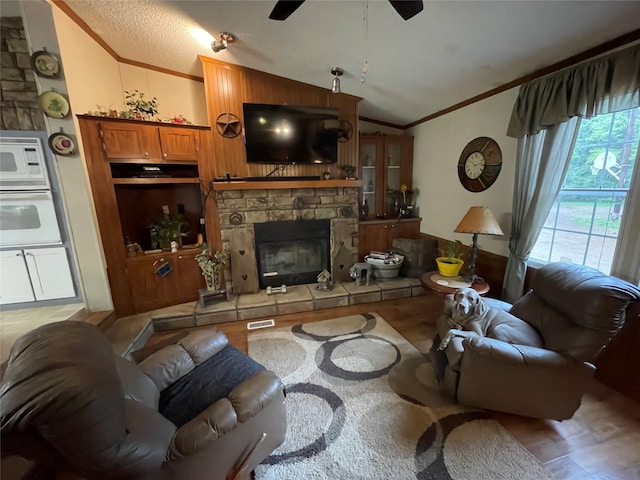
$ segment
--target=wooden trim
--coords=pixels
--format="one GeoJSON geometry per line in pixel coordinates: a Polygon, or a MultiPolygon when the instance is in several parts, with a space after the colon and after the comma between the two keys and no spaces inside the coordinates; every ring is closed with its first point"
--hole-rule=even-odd
{"type": "Polygon", "coordinates": [[[63,12],[95,41],[118,62],[122,60],[120,56],[83,20],[62,0],[51,0],[53,4],[59,8],[63,12]]]}
{"type": "Polygon", "coordinates": [[[360,116],[359,119],[361,121],[365,121],[371,123],[377,124],[383,126],[394,128],[401,130],[405,129],[407,127],[401,125],[395,124],[388,122],[378,120],[367,117],[360,116]]]}
{"type": "Polygon", "coordinates": [[[561,70],[567,68],[635,41],[640,40],[640,28],[580,53],[518,78],[496,88],[475,96],[445,109],[398,128],[407,129],[449,113],[497,94],[544,76],[561,70]]]}
{"type": "Polygon", "coordinates": [[[289,181],[241,181],[219,182],[212,182],[214,191],[250,190],[271,189],[309,188],[355,187],[358,188],[362,186],[361,180],[293,180],[289,181]]]}
{"type": "Polygon", "coordinates": [[[125,58],[120,57],[119,62],[121,63],[139,67],[154,71],[187,79],[204,83],[204,78],[199,76],[184,73],[149,64],[125,58]]]}

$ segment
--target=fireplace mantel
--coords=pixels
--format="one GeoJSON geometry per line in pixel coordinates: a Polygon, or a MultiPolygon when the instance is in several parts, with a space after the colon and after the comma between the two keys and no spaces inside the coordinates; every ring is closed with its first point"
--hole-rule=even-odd
{"type": "Polygon", "coordinates": [[[219,191],[242,190],[281,189],[304,188],[321,188],[344,187],[354,187],[358,188],[362,186],[362,180],[352,180],[337,179],[333,180],[318,180],[264,181],[240,181],[218,182],[214,182],[214,190],[219,191]]]}

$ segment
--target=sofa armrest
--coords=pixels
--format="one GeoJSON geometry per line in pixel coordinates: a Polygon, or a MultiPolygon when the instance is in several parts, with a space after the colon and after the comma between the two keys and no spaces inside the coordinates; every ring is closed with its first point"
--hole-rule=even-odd
{"type": "Polygon", "coordinates": [[[548,418],[560,420],[570,418],[579,406],[582,396],[593,376],[595,368],[592,364],[578,361],[569,356],[540,348],[511,344],[488,338],[470,338],[463,341],[464,353],[459,370],[459,379],[456,392],[457,400],[462,404],[539,418],[548,418]]]}
{"type": "Polygon", "coordinates": [[[199,415],[177,430],[170,453],[173,458],[190,455],[209,447],[219,439],[242,423],[256,415],[264,408],[274,401],[284,402],[284,393],[283,386],[279,378],[272,371],[264,370],[254,375],[233,389],[228,396],[217,401],[199,415]]]}
{"type": "Polygon", "coordinates": [[[138,364],[141,370],[153,380],[160,392],[209,358],[216,354],[226,346],[228,342],[226,336],[215,328],[192,332],[176,344],[167,346],[155,352],[138,364]]]}
{"type": "Polygon", "coordinates": [[[461,339],[461,346],[465,356],[469,353],[489,359],[497,364],[516,366],[520,366],[524,368],[573,368],[582,363],[569,356],[549,350],[532,346],[512,344],[503,341],[485,337],[471,337],[461,339]]]}

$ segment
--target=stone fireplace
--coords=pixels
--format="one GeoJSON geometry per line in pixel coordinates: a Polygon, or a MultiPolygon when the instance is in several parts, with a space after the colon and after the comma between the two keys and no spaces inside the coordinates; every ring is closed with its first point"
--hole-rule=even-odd
{"type": "Polygon", "coordinates": [[[315,272],[322,262],[329,267],[334,282],[343,282],[349,280],[349,269],[357,260],[358,224],[358,187],[353,187],[246,189],[239,185],[235,188],[216,191],[216,196],[223,249],[231,255],[231,285],[227,284],[235,293],[254,292],[268,285],[277,286],[282,284],[315,283],[317,273],[302,278],[299,274],[290,272],[293,263],[304,264],[315,272]],[[322,250],[321,243],[295,242],[285,249],[283,244],[293,225],[310,221],[323,220],[329,227],[328,243],[325,248],[327,259],[318,258],[309,248],[322,250]],[[266,223],[271,221],[269,246],[256,248],[256,230],[259,236],[266,223]],[[256,255],[267,252],[266,264],[260,266],[256,255]],[[285,279],[278,277],[281,271],[290,276],[285,279]]]}

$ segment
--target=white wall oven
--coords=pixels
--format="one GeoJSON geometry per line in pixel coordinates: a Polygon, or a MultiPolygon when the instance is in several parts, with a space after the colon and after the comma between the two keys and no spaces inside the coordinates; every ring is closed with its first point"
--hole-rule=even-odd
{"type": "Polygon", "coordinates": [[[14,138],[0,138],[0,247],[27,246],[61,243],[61,237],[53,198],[47,172],[45,156],[39,138],[14,138]]]}
{"type": "Polygon", "coordinates": [[[66,247],[64,246],[56,210],[56,202],[47,171],[46,159],[40,138],[35,136],[30,138],[18,136],[0,136],[0,304],[4,305],[76,297],[74,283],[66,247]]]}
{"type": "Polygon", "coordinates": [[[48,244],[61,244],[61,237],[51,191],[15,191],[7,192],[0,192],[0,246],[4,247],[17,246],[28,246],[48,244]]]}

